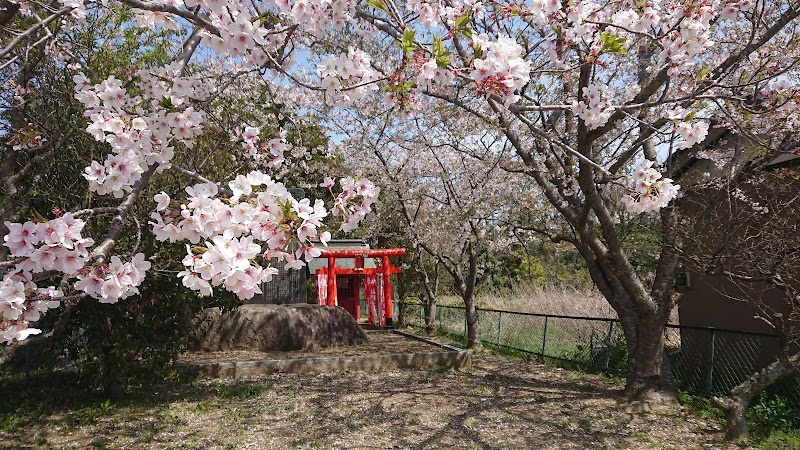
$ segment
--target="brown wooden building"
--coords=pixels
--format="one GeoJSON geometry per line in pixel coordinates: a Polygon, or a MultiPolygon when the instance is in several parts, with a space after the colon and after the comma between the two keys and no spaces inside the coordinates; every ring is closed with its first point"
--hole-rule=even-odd
{"type": "MultiPolygon", "coordinates": [[[[784,292],[767,284],[739,283],[724,275],[713,275],[694,269],[688,259],[678,289],[683,294],[678,304],[679,321],[682,326],[699,327],[694,329],[683,328],[681,334],[681,352],[693,354],[689,361],[708,373],[724,369],[737,372],[728,376],[730,380],[755,371],[774,361],[778,345],[774,329],[762,316],[766,313],[788,314],[789,310],[784,292]],[[712,331],[708,327],[742,332],[712,331]],[[758,309],[751,302],[755,299],[761,304],[758,309]]],[[[719,197],[727,187],[723,184],[713,187],[713,182],[731,169],[732,164],[741,165],[751,160],[758,151],[743,137],[723,129],[712,129],[704,145],[710,151],[727,151],[731,158],[727,165],[720,166],[691,152],[676,153],[670,160],[672,178],[680,182],[684,191],[694,190],[680,201],[679,205],[688,216],[705,217],[694,224],[691,232],[695,240],[691,241],[687,253],[700,250],[690,246],[714,246],[720,238],[721,226],[735,214],[739,214],[737,221],[745,214],[759,214],[753,207],[764,194],[756,187],[748,189],[746,184],[733,196],[719,197]],[[710,186],[699,189],[693,189],[704,182],[710,186]]],[[[767,172],[798,165],[800,154],[786,153],[770,161],[762,169],[767,172]]],[[[731,264],[747,264],[747,255],[741,255],[741,260],[731,264]]],[[[749,256],[759,253],[750,251],[749,256]]],[[[772,239],[781,239],[773,234],[772,239]]]]}

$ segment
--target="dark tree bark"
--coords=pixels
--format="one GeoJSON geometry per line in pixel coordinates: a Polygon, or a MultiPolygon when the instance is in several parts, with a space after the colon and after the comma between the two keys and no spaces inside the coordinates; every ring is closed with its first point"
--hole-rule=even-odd
{"type": "Polygon", "coordinates": [[[742,439],[748,437],[748,426],[746,416],[747,409],[753,397],[765,388],[771,385],[782,378],[795,373],[800,362],[800,353],[796,353],[787,359],[782,359],[774,362],[760,371],[752,375],[746,380],[732,389],[730,396],[722,398],[714,397],[714,403],[723,410],[726,418],[726,438],[730,440],[742,439]]]}
{"type": "Polygon", "coordinates": [[[479,329],[479,320],[476,303],[475,292],[478,280],[478,272],[479,266],[478,261],[481,255],[481,245],[471,242],[467,242],[464,249],[464,256],[468,261],[467,273],[463,274],[461,265],[444,255],[435,253],[430,247],[423,243],[419,245],[433,256],[437,258],[454,280],[458,292],[465,306],[465,315],[467,344],[468,348],[477,349],[482,346],[479,329]]]}

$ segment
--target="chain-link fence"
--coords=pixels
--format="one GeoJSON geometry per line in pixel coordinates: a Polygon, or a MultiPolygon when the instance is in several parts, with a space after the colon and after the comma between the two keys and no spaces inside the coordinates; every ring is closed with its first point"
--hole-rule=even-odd
{"type": "MultiPolygon", "coordinates": [[[[625,375],[627,353],[620,323],[614,319],[549,315],[478,308],[480,336],[483,343],[499,347],[581,365],[614,375],[625,375]]],[[[771,362],[777,348],[777,337],[773,335],[702,327],[668,325],[665,334],[667,349],[676,383],[682,390],[703,395],[725,395],[734,387],[771,362]]],[[[436,324],[440,332],[458,336],[466,336],[465,312],[463,307],[436,305],[436,324]]],[[[800,376],[777,383],[770,391],[800,409],[800,376]]],[[[404,314],[406,323],[413,326],[425,326],[421,305],[406,304],[404,314]]]]}

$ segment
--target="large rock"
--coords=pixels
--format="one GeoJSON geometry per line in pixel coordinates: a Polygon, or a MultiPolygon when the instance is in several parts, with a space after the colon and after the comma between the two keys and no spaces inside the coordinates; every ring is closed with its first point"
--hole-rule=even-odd
{"type": "Polygon", "coordinates": [[[366,335],[350,314],[342,308],[303,304],[299,305],[286,305],[245,304],[233,311],[224,314],[217,308],[208,309],[198,318],[193,336],[189,340],[189,350],[222,351],[228,350],[289,351],[294,350],[313,351],[319,348],[360,344],[366,340],[366,335]]]}

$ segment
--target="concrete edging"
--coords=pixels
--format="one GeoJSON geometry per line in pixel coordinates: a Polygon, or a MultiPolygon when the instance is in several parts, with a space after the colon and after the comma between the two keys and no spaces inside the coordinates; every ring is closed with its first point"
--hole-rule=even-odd
{"type": "Polygon", "coordinates": [[[239,377],[280,373],[306,374],[317,373],[390,371],[400,369],[430,369],[444,365],[458,370],[471,364],[471,351],[439,343],[430,339],[398,330],[386,331],[411,339],[418,340],[443,349],[441,352],[410,353],[314,358],[297,358],[281,360],[262,360],[178,365],[178,370],[189,371],[197,371],[202,375],[210,377],[239,377]]]}

